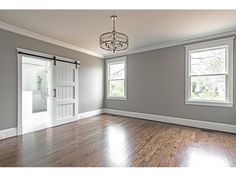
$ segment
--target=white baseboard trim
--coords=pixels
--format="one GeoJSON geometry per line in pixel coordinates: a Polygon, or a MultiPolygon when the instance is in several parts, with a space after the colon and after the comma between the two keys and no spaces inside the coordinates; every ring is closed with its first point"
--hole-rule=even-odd
{"type": "Polygon", "coordinates": [[[50,126],[41,126],[35,129],[29,130],[25,132],[22,132],[22,134],[17,134],[20,135],[26,134],[38,131],[52,127],[50,126]]]}
{"type": "Polygon", "coordinates": [[[103,113],[125,116],[130,117],[142,119],[149,120],[162,122],[175,124],[193,127],[202,128],[206,129],[222,131],[223,132],[236,133],[236,125],[225,124],[221,123],[209,122],[205,121],[195,120],[190,119],[173,117],[167,116],[163,116],[159,115],[142,113],[126,111],[110,109],[103,109],[103,113]]]}
{"type": "MultiPolygon", "coordinates": [[[[129,117],[142,119],[156,121],[181,125],[199,128],[203,128],[208,129],[221,131],[223,132],[236,133],[236,125],[225,124],[221,123],[210,122],[190,119],[173,117],[167,116],[163,116],[159,115],[142,113],[126,111],[111,109],[98,109],[100,110],[95,110],[78,114],[78,119],[71,121],[72,122],[76,121],[80,119],[86,118],[102,114],[103,113],[118,115],[129,117]]],[[[17,136],[17,128],[9,128],[11,129],[0,130],[0,140],[12,137],[17,136]]],[[[62,124],[66,123],[70,123],[68,122],[63,122],[62,124]]],[[[54,125],[52,127],[56,126],[58,125],[54,125]]]]}
{"type": "Polygon", "coordinates": [[[66,120],[61,120],[56,123],[52,123],[52,125],[46,128],[48,128],[53,127],[60,126],[64,124],[66,124],[74,122],[78,120],[76,116],[75,118],[68,120],[64,119],[66,120]]]}
{"type": "Polygon", "coordinates": [[[17,135],[17,128],[9,128],[11,129],[0,130],[0,140],[8,138],[13,137],[17,135]]]}
{"type": "MultiPolygon", "coordinates": [[[[48,128],[57,126],[62,125],[68,123],[74,122],[79,120],[80,119],[86,118],[102,114],[103,113],[103,109],[98,109],[100,110],[95,110],[91,111],[78,114],[78,118],[72,119],[74,120],[66,121],[68,120],[63,120],[55,124],[51,125],[47,127],[43,127],[36,130],[34,130],[34,132],[40,130],[48,128]]],[[[16,136],[18,135],[17,133],[17,129],[16,127],[14,128],[7,129],[3,130],[0,130],[0,140],[16,136]]],[[[32,132],[28,132],[26,133],[30,133],[32,132]]]]}
{"type": "Polygon", "coordinates": [[[100,110],[95,110],[87,112],[79,113],[78,115],[78,119],[81,119],[90,117],[102,114],[103,113],[103,109],[98,109],[100,110]]]}

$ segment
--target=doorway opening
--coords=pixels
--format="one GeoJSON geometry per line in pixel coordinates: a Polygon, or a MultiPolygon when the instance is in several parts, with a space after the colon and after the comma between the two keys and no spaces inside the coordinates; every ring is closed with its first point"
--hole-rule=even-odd
{"type": "Polygon", "coordinates": [[[17,117],[17,129],[18,135],[33,132],[38,130],[60,125],[78,120],[78,65],[80,65],[79,61],[68,58],[60,57],[24,49],[17,48],[18,60],[18,102],[17,106],[18,110],[17,117]]]}
{"type": "Polygon", "coordinates": [[[53,103],[51,94],[52,86],[52,62],[47,60],[21,55],[22,67],[22,107],[22,124],[21,122],[22,128],[21,133],[23,134],[35,131],[46,128],[51,126],[52,118],[52,109],[53,103]]]}

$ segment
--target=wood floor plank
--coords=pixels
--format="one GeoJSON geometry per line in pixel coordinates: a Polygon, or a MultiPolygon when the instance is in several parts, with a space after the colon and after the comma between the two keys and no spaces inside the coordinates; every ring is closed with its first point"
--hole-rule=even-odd
{"type": "Polygon", "coordinates": [[[202,131],[201,129],[164,123],[117,116],[106,114],[80,120],[75,122],[52,128],[47,129],[0,141],[0,166],[5,167],[15,166],[26,167],[30,166],[43,167],[114,167],[118,166],[133,167],[167,167],[190,166],[236,166],[236,135],[232,134],[214,131],[202,131]]]}

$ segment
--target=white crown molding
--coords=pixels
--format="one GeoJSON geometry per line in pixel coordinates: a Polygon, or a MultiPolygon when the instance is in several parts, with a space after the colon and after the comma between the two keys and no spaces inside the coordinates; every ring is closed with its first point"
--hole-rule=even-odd
{"type": "Polygon", "coordinates": [[[3,22],[0,21],[0,29],[6,30],[11,32],[19,34],[25,36],[42,41],[59,46],[70,49],[76,51],[86,54],[101,58],[104,58],[104,56],[95,52],[82,48],[78,47],[74,45],[63,42],[46,36],[36,33],[33,32],[22,28],[11,25],[7,23],[3,22]]]}
{"type": "Polygon", "coordinates": [[[168,123],[181,125],[186,126],[194,127],[220,131],[224,132],[235,133],[236,133],[236,125],[234,125],[219,123],[203,121],[190,119],[184,118],[174,117],[166,116],[151,114],[135,112],[126,111],[110,109],[103,109],[103,113],[106,113],[111,114],[124,116],[128,118],[129,117],[142,119],[155,121],[168,123]]]}
{"type": "Polygon", "coordinates": [[[236,30],[235,28],[229,31],[220,33],[213,33],[202,35],[200,35],[192,37],[174,41],[161,43],[141,48],[137,48],[129,50],[125,51],[127,52],[122,52],[115,55],[105,55],[101,54],[70,44],[51,38],[22,28],[11,25],[7,23],[3,22],[0,21],[0,29],[2,29],[15,33],[35,39],[49,43],[66,48],[83,53],[97,57],[106,59],[118,57],[133,54],[139,53],[156,50],[159,49],[171,47],[179,45],[184,45],[196,42],[218,38],[235,35],[236,34],[236,30]]]}
{"type": "Polygon", "coordinates": [[[179,45],[184,45],[196,42],[208,40],[224,37],[229,36],[235,35],[236,33],[236,29],[233,29],[227,32],[225,32],[214,34],[200,35],[189,38],[181,39],[183,40],[178,40],[170,42],[159,43],[159,44],[149,46],[141,48],[132,49],[128,51],[116,54],[117,55],[108,55],[103,57],[106,59],[108,59],[122,56],[139,53],[155,50],[165,48],[171,47],[179,45]]]}

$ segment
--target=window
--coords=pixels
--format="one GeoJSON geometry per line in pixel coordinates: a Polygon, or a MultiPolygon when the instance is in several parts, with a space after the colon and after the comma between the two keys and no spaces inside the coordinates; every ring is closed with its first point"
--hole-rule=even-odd
{"type": "Polygon", "coordinates": [[[213,41],[195,44],[186,46],[186,104],[206,105],[213,106],[220,106],[233,107],[233,37],[229,38],[223,39],[213,41]]]}
{"type": "Polygon", "coordinates": [[[120,58],[111,59],[107,60],[107,98],[110,99],[119,99],[123,100],[127,99],[126,82],[126,57],[118,57],[120,58]]]}

